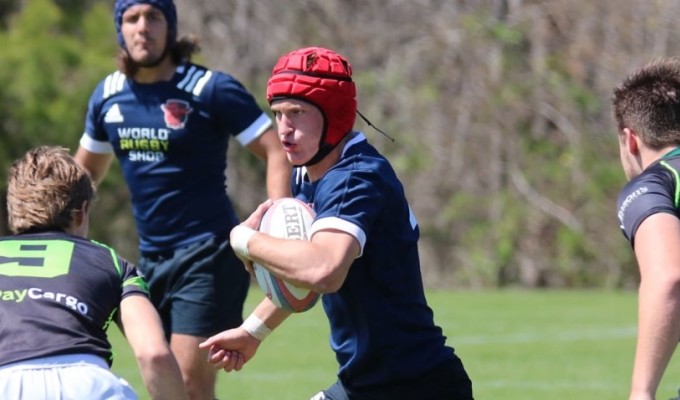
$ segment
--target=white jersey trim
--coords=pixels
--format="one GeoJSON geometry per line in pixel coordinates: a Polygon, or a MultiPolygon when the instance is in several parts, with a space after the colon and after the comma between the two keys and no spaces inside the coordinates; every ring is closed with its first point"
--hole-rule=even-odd
{"type": "Polygon", "coordinates": [[[95,365],[105,369],[110,369],[106,361],[100,357],[92,354],[80,353],[70,354],[35,358],[16,362],[0,366],[0,370],[4,371],[14,369],[27,369],[45,367],[56,367],[62,365],[70,365],[80,363],[95,365]]]}
{"type": "Polygon", "coordinates": [[[92,354],[75,354],[36,358],[13,363],[0,368],[0,379],[2,383],[0,390],[0,398],[7,399],[16,397],[19,392],[22,398],[31,399],[43,398],[48,399],[108,399],[114,397],[118,399],[137,400],[138,396],[129,384],[110,370],[105,360],[92,354]]]}
{"type": "Polygon", "coordinates": [[[360,252],[356,258],[360,258],[363,252],[366,240],[366,233],[358,226],[345,220],[335,217],[326,217],[314,221],[311,227],[310,238],[317,232],[325,230],[338,230],[347,233],[355,238],[360,243],[360,252]]]}
{"type": "Polygon", "coordinates": [[[114,152],[113,146],[109,142],[105,141],[98,141],[94,139],[86,133],[84,133],[79,142],[80,146],[86,150],[92,153],[103,154],[109,154],[114,152]]]}
{"type": "MultiPolygon", "coordinates": [[[[192,65],[187,72],[185,77],[177,84],[177,89],[183,90],[196,96],[200,96],[205,86],[213,76],[213,72],[209,70],[197,67],[192,65]]],[[[183,65],[176,70],[181,73],[185,67],[183,65]]]]}
{"type": "Polygon", "coordinates": [[[196,81],[196,84],[192,91],[192,92],[195,96],[199,96],[201,93],[204,87],[208,82],[212,76],[212,71],[207,71],[205,74],[196,81]]]}
{"type": "MultiPolygon", "coordinates": [[[[187,84],[193,77],[193,76],[197,69],[196,66],[191,65],[189,69],[185,76],[177,85],[178,88],[184,90],[187,84]]],[[[190,90],[186,90],[186,91],[190,92],[190,90]]],[[[184,69],[183,67],[182,65],[182,69],[184,69]]]]}
{"type": "Polygon", "coordinates": [[[124,84],[126,79],[126,75],[119,71],[116,71],[106,77],[103,90],[103,98],[106,99],[112,95],[122,91],[124,87],[124,84]]]}
{"type": "Polygon", "coordinates": [[[348,149],[354,145],[356,144],[367,140],[364,134],[360,131],[355,131],[355,136],[348,141],[343,148],[341,155],[341,157],[343,157],[348,149]]]}
{"type": "Polygon", "coordinates": [[[246,146],[259,137],[268,129],[272,126],[272,122],[268,115],[263,112],[250,126],[237,135],[236,134],[236,139],[242,146],[246,146]]]}

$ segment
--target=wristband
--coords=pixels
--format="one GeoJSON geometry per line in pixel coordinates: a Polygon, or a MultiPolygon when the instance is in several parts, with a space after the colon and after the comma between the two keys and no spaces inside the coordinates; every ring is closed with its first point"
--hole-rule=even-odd
{"type": "Polygon", "coordinates": [[[232,229],[231,233],[231,237],[230,244],[233,250],[239,255],[248,258],[250,256],[248,248],[248,243],[252,237],[257,231],[253,230],[253,229],[243,225],[238,225],[232,229]]]}
{"type": "Polygon", "coordinates": [[[242,324],[241,327],[247,332],[258,340],[262,341],[273,331],[267,327],[265,323],[261,320],[255,314],[251,314],[242,324]]]}

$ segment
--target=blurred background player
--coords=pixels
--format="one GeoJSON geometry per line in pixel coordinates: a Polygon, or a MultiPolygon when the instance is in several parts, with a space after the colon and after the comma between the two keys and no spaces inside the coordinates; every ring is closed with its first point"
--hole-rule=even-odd
{"type": "Polygon", "coordinates": [[[656,60],[634,71],[613,92],[614,116],[617,124],[622,167],[629,181],[621,191],[618,198],[618,216],[621,230],[632,245],[640,272],[638,315],[638,335],[629,400],[654,400],[661,379],[680,338],[680,196],[680,86],[680,58],[656,60]]]}
{"type": "Polygon", "coordinates": [[[109,368],[113,360],[106,331],[113,320],[124,333],[136,357],[144,383],[153,399],[186,399],[179,368],[165,339],[159,316],[147,296],[146,285],[133,266],[107,246],[87,240],[89,208],[94,196],[94,188],[86,172],[78,165],[64,148],[43,146],[29,151],[10,168],[7,199],[9,226],[15,235],[0,238],[0,290],[2,297],[0,314],[0,399],[137,399],[136,395],[127,383],[113,374],[109,368]]]}
{"type": "MultiPolygon", "coordinates": [[[[291,163],[295,166],[293,190],[294,195],[312,205],[316,213],[309,241],[280,239],[255,231],[271,200],[264,203],[243,223],[231,231],[231,245],[250,268],[252,260],[264,265],[274,274],[294,284],[323,294],[322,302],[331,327],[331,346],[339,363],[338,381],[328,389],[317,394],[313,399],[472,399],[472,385],[463,365],[434,321],[433,313],[425,298],[418,251],[419,228],[406,199],[403,187],[388,161],[369,143],[361,132],[353,131],[357,107],[350,63],[341,55],[326,49],[313,47],[290,52],[279,59],[267,84],[267,99],[276,118],[279,137],[291,163]]],[[[210,362],[226,371],[239,370],[254,355],[262,340],[290,315],[265,298],[240,327],[220,333],[200,345],[210,349],[210,362]]]]}
{"type": "Polygon", "coordinates": [[[114,19],[120,45],[119,70],[106,77],[95,89],[90,99],[85,128],[76,157],[97,183],[103,179],[115,154],[118,159],[131,195],[132,206],[140,241],[138,267],[149,283],[151,299],[160,314],[172,349],[179,363],[188,392],[192,400],[214,399],[216,372],[205,361],[207,353],[197,347],[208,336],[240,324],[250,278],[228,244],[228,233],[238,221],[225,189],[225,174],[228,143],[232,137],[265,162],[267,167],[267,195],[272,198],[290,195],[290,166],[272,127],[271,120],[257,105],[251,94],[232,76],[191,63],[191,57],[198,49],[196,40],[185,37],[177,40],[177,17],[174,3],[170,0],[131,1],[119,0],[115,2],[114,19]]]}

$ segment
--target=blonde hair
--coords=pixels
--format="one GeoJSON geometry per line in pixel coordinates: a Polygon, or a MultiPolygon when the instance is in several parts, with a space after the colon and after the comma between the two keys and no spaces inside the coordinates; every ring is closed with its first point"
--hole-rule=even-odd
{"type": "Polygon", "coordinates": [[[16,234],[31,231],[44,231],[54,229],[67,229],[73,220],[74,214],[80,210],[84,202],[89,206],[95,194],[93,183],[85,170],[77,164],[66,148],[55,146],[41,146],[30,150],[21,158],[13,162],[9,172],[7,202],[9,229],[16,234]]]}

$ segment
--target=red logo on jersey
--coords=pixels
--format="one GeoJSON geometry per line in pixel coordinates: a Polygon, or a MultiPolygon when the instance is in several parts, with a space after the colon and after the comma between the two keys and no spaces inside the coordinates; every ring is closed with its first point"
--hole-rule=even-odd
{"type": "Polygon", "coordinates": [[[169,99],[160,107],[164,112],[164,119],[166,126],[172,129],[181,129],[185,126],[188,116],[193,110],[188,102],[176,99],[169,99]]]}

